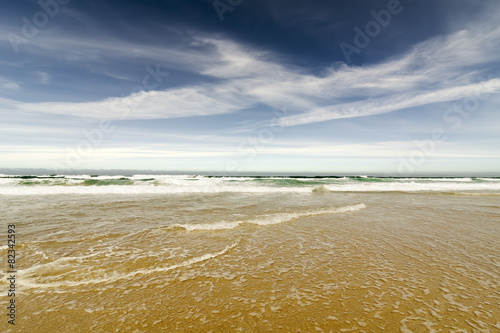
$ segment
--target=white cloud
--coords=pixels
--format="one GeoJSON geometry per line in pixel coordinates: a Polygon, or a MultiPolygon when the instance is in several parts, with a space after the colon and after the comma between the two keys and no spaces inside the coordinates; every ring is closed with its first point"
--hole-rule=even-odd
{"type": "Polygon", "coordinates": [[[319,122],[336,119],[368,116],[386,113],[413,107],[442,102],[451,101],[467,97],[478,96],[488,93],[500,93],[500,79],[495,79],[477,84],[472,84],[444,89],[428,92],[404,93],[387,97],[357,102],[341,104],[314,109],[304,114],[299,114],[281,118],[277,121],[277,125],[282,126],[293,126],[319,122]]]}
{"type": "Polygon", "coordinates": [[[21,90],[21,86],[18,83],[3,77],[0,77],[0,87],[3,89],[11,90],[16,91],[21,90]]]}
{"type": "Polygon", "coordinates": [[[2,88],[6,89],[13,90],[17,91],[21,89],[20,85],[14,82],[8,82],[6,83],[2,83],[2,88]]]}
{"type": "MultiPolygon", "coordinates": [[[[450,101],[477,93],[478,84],[487,85],[490,93],[499,93],[499,80],[494,78],[479,79],[481,74],[497,61],[497,55],[500,51],[500,28],[496,23],[484,22],[476,27],[433,39],[416,45],[406,53],[377,64],[360,67],[349,67],[345,66],[327,71],[326,75],[316,76],[288,64],[274,54],[252,49],[228,40],[209,38],[197,38],[190,46],[162,47],[134,47],[126,42],[108,41],[71,40],[53,35],[38,38],[32,43],[45,53],[66,50],[67,55],[92,59],[130,56],[142,59],[162,59],[162,62],[214,78],[211,83],[200,83],[160,91],[138,92],[122,98],[110,98],[99,101],[83,103],[63,103],[59,102],[27,103],[12,101],[3,106],[4,110],[46,113],[101,119],[141,119],[186,117],[221,114],[237,112],[261,103],[276,108],[287,107],[291,115],[281,119],[279,123],[285,127],[350,117],[359,117],[390,112],[421,105],[450,101]]],[[[17,88],[11,84],[11,89],[17,88]]]]}
{"type": "Polygon", "coordinates": [[[52,102],[36,103],[21,103],[4,99],[1,108],[19,111],[54,114],[99,119],[146,119],[186,117],[221,114],[239,111],[252,105],[251,99],[241,95],[240,91],[236,88],[228,86],[206,85],[202,86],[181,88],[164,91],[142,91],[123,98],[109,98],[101,101],[84,103],[52,102]]]}

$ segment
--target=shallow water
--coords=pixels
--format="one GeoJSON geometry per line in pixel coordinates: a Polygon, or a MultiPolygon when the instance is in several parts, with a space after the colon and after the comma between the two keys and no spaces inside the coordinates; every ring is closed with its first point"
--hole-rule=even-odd
{"type": "MultiPolygon", "coordinates": [[[[3,194],[0,198],[3,229],[15,222],[18,237],[17,308],[16,330],[26,332],[174,332],[388,332],[500,332],[500,202],[497,192],[455,188],[453,193],[438,191],[343,191],[315,190],[319,184],[306,184],[307,191],[226,191],[143,194],[129,193],[114,194],[103,192],[35,195],[3,194]]],[[[3,317],[1,331],[14,331],[3,317]]],[[[45,185],[27,186],[39,189],[70,187],[45,185]]],[[[273,183],[274,188],[302,186],[292,182],[286,185],[273,183]]],[[[457,185],[460,181],[431,181],[435,183],[457,185]]],[[[2,277],[1,288],[7,290],[6,280],[2,277]]],[[[2,267],[6,266],[6,256],[2,256],[2,267]]],[[[118,185],[129,188],[136,185],[118,185]]]]}

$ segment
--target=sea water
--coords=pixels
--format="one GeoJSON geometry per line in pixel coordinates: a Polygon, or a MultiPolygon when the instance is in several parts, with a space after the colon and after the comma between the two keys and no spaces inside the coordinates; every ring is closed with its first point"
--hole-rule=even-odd
{"type": "MultiPolygon", "coordinates": [[[[17,307],[15,331],[5,317],[0,324],[1,331],[46,332],[348,332],[498,332],[500,326],[500,178],[395,178],[351,177],[293,178],[287,177],[225,177],[153,175],[113,176],[0,176],[0,203],[2,227],[7,235],[7,224],[16,225],[17,307]]],[[[0,261],[3,268],[7,266],[7,236],[0,261]]],[[[3,275],[0,285],[6,292],[9,284],[3,275]]],[[[7,293],[3,292],[0,297],[6,305],[7,293]]]]}

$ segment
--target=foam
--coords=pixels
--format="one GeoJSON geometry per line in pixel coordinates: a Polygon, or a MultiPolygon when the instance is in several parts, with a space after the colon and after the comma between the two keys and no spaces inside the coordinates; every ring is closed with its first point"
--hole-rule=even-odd
{"type": "Polygon", "coordinates": [[[0,186],[5,186],[3,185],[9,184],[7,185],[16,184],[19,180],[20,179],[10,178],[0,178],[0,186]]]}
{"type": "Polygon", "coordinates": [[[65,257],[43,264],[33,266],[23,270],[19,270],[19,273],[24,273],[22,274],[28,275],[33,272],[36,272],[40,270],[49,269],[53,267],[57,267],[61,266],[64,262],[67,262],[76,261],[81,263],[84,259],[90,258],[98,255],[101,253],[95,253],[84,256],[76,257],[65,257]]]}
{"type": "Polygon", "coordinates": [[[285,182],[293,178],[278,177],[257,178],[253,177],[219,177],[176,175],[162,175],[104,176],[76,175],[78,176],[63,176],[65,178],[43,179],[44,184],[36,182],[40,179],[33,179],[30,185],[22,184],[25,180],[17,178],[0,178],[0,195],[52,195],[71,194],[84,195],[88,194],[97,195],[120,194],[165,194],[198,193],[301,193],[308,194],[326,192],[400,192],[433,191],[446,192],[477,191],[500,191],[500,179],[490,178],[393,178],[385,178],[381,181],[364,181],[369,177],[363,178],[324,178],[320,179],[298,178],[292,179],[296,181],[304,181],[304,184],[293,182],[288,184],[285,182]],[[111,181],[126,178],[130,181],[118,184],[111,181]],[[286,180],[283,182],[260,182],[264,180],[286,180]],[[88,179],[97,180],[96,184],[89,184],[88,179]]]}
{"type": "Polygon", "coordinates": [[[421,179],[421,180],[437,182],[471,182],[473,181],[472,178],[424,178],[426,179],[421,179]]]}
{"type": "Polygon", "coordinates": [[[337,192],[423,192],[427,191],[430,192],[445,192],[468,191],[491,191],[500,190],[500,183],[468,183],[464,182],[460,183],[443,182],[443,183],[438,182],[430,183],[411,182],[407,183],[391,182],[392,183],[386,182],[382,183],[373,183],[351,184],[332,184],[324,185],[324,188],[330,191],[337,192]]]}
{"type": "MultiPolygon", "coordinates": [[[[144,275],[161,272],[165,272],[176,269],[190,266],[202,262],[218,257],[225,254],[229,251],[237,246],[238,241],[236,241],[232,244],[228,245],[222,250],[218,252],[205,254],[201,256],[192,258],[178,264],[147,269],[139,269],[126,274],[114,273],[102,278],[77,281],[67,281],[40,283],[34,281],[29,277],[29,273],[36,273],[41,267],[39,266],[25,270],[19,270],[18,272],[20,276],[19,285],[24,288],[35,289],[57,288],[66,287],[75,287],[79,286],[114,282],[125,279],[132,279],[138,275],[144,275]]],[[[70,258],[62,258],[55,261],[65,261],[76,259],[72,257],[70,258]]],[[[43,265],[45,267],[50,266],[50,267],[54,266],[54,262],[43,265]]],[[[83,257],[79,257],[78,259],[89,257],[88,255],[83,257]]],[[[44,277],[45,282],[48,277],[44,277]]]]}
{"type": "Polygon", "coordinates": [[[322,209],[297,213],[280,213],[265,215],[255,219],[239,221],[222,221],[213,223],[195,224],[176,224],[171,227],[174,228],[181,228],[188,231],[203,230],[223,230],[232,229],[245,224],[253,224],[262,226],[271,225],[287,222],[291,220],[303,217],[328,214],[342,213],[356,211],[366,208],[365,204],[361,203],[354,205],[341,207],[330,209],[322,209]]]}
{"type": "Polygon", "coordinates": [[[279,193],[281,192],[310,193],[313,188],[301,187],[280,187],[244,185],[240,186],[235,185],[199,184],[199,186],[189,186],[189,184],[180,184],[176,186],[133,185],[83,186],[28,186],[24,187],[20,186],[0,186],[0,195],[48,195],[71,194],[165,194],[196,193],[221,193],[225,192],[242,193],[279,193]]]}

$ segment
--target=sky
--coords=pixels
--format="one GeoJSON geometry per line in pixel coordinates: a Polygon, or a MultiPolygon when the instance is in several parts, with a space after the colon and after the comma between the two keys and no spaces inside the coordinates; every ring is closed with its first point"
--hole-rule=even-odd
{"type": "Polygon", "coordinates": [[[496,0],[362,0],[344,1],[322,0],[180,0],[176,1],[44,0],[2,1],[0,16],[0,168],[44,168],[52,170],[113,169],[171,171],[222,174],[258,173],[412,175],[481,175],[500,176],[500,2],[496,0]]]}

